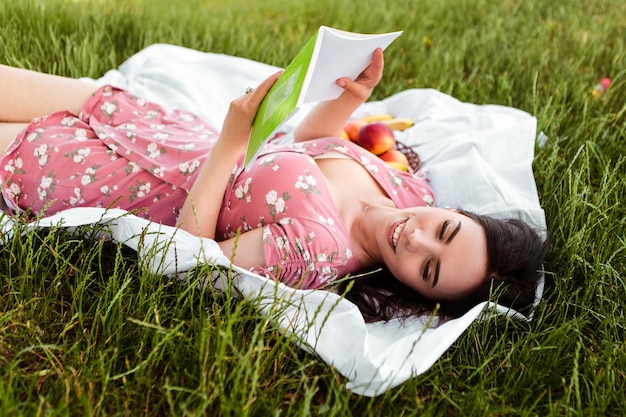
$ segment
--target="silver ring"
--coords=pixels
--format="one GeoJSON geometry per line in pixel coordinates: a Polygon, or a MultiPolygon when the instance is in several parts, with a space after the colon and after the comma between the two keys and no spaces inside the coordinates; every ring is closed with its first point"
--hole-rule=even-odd
{"type": "Polygon", "coordinates": [[[245,90],[245,94],[248,94],[254,91],[254,89],[250,87],[249,87],[245,90]]]}

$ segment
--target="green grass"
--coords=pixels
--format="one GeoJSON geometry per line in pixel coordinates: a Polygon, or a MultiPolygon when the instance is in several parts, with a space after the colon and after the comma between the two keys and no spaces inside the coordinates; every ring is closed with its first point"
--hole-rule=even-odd
{"type": "MultiPolygon", "coordinates": [[[[284,66],[320,24],[363,32],[406,31],[387,51],[385,76],[373,99],[378,99],[408,88],[433,87],[467,102],[510,105],[533,113],[549,142],[535,153],[534,172],[551,234],[546,295],[530,325],[497,318],[473,325],[429,371],[374,399],[356,396],[344,390],[342,376],[313,355],[302,352],[250,303],[198,287],[147,273],[133,251],[100,238],[88,228],[71,234],[61,229],[26,231],[21,224],[0,249],[0,415],[165,415],[256,416],[277,415],[382,416],[455,415],[472,416],[625,415],[626,369],[626,199],[626,139],[625,62],[626,4],[621,0],[494,1],[490,0],[388,1],[183,0],[179,1],[117,0],[5,0],[0,3],[0,62],[64,75],[98,77],[144,47],[157,42],[177,44],[200,50],[231,54],[284,66]],[[599,101],[588,93],[599,79],[609,75],[615,83],[599,101]]],[[[211,266],[201,266],[198,275],[211,272],[211,266]]]]}

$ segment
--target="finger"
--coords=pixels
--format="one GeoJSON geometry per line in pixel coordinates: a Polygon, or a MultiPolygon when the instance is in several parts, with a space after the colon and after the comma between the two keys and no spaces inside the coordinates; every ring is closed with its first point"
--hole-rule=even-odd
{"type": "Polygon", "coordinates": [[[382,49],[383,48],[378,48],[373,52],[372,59],[372,65],[378,67],[383,67],[384,65],[384,53],[382,49]]]}
{"type": "Polygon", "coordinates": [[[341,78],[337,80],[337,85],[347,91],[355,95],[359,96],[364,94],[371,89],[370,88],[361,84],[360,83],[349,78],[341,78]]]}
{"type": "Polygon", "coordinates": [[[253,102],[258,102],[260,103],[270,89],[283,72],[282,70],[271,75],[261,82],[257,88],[251,91],[246,93],[245,96],[253,102]]]}
{"type": "Polygon", "coordinates": [[[384,67],[384,54],[382,49],[381,48],[377,48],[374,52],[372,56],[372,60],[370,65],[369,68],[370,68],[377,72],[381,72],[381,74],[384,67]]]}

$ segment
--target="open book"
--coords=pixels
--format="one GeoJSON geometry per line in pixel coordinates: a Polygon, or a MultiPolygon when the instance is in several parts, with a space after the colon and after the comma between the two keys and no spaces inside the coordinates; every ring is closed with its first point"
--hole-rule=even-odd
{"type": "Polygon", "coordinates": [[[402,31],[383,34],[363,34],[348,32],[321,26],[318,31],[305,45],[274,84],[262,102],[254,121],[245,158],[245,165],[249,167],[249,162],[255,159],[260,147],[283,122],[299,107],[303,104],[337,98],[343,90],[335,82],[338,78],[347,77],[354,79],[370,64],[372,54],[377,47],[384,49],[403,32],[402,31]]]}

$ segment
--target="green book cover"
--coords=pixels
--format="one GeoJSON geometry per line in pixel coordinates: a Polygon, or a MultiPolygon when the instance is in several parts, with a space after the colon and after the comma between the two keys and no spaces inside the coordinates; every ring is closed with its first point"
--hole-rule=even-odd
{"type": "Polygon", "coordinates": [[[260,106],[253,123],[245,159],[246,167],[255,158],[260,148],[276,129],[303,104],[337,98],[343,90],[334,83],[339,77],[349,77],[354,79],[369,65],[373,51],[379,47],[384,49],[403,32],[396,32],[381,34],[363,34],[343,31],[322,25],[295,57],[269,91],[260,106]]]}

